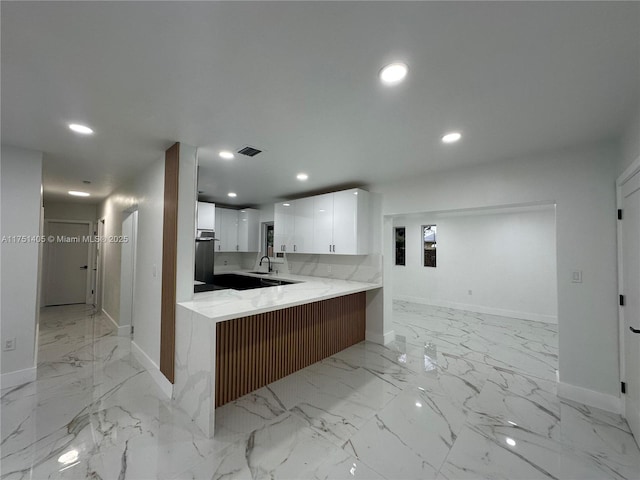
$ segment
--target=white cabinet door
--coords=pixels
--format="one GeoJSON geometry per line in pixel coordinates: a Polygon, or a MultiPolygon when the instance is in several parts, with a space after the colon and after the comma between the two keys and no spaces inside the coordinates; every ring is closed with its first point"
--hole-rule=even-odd
{"type": "Polygon", "coordinates": [[[294,207],[294,219],[293,252],[300,253],[313,253],[314,225],[314,197],[309,197],[297,200],[292,203],[294,207]]]}
{"type": "Polygon", "coordinates": [[[370,232],[369,223],[369,192],[359,189],[351,189],[334,193],[333,243],[333,253],[339,254],[358,255],[369,253],[370,232]]]}
{"type": "Polygon", "coordinates": [[[314,217],[313,240],[313,253],[320,254],[324,254],[333,253],[333,228],[334,206],[334,194],[330,193],[313,197],[314,201],[314,217]]]}
{"type": "Polygon", "coordinates": [[[291,202],[281,202],[274,205],[274,252],[293,252],[293,244],[295,213],[295,205],[291,202]]]}
{"type": "Polygon", "coordinates": [[[216,237],[220,240],[216,246],[216,251],[225,252],[231,252],[238,251],[238,211],[225,208],[216,208],[216,237]]]}
{"type": "Polygon", "coordinates": [[[357,254],[358,226],[358,190],[353,189],[334,193],[333,216],[333,253],[340,254],[357,254]]]}
{"type": "Polygon", "coordinates": [[[238,251],[238,211],[235,210],[225,209],[225,214],[223,217],[223,222],[222,226],[224,237],[226,241],[226,251],[238,251]]]}
{"type": "Polygon", "coordinates": [[[215,204],[206,202],[197,202],[197,229],[202,230],[215,230],[215,204]]]}
{"type": "Polygon", "coordinates": [[[238,218],[238,251],[245,252],[255,252],[259,251],[259,211],[254,209],[245,209],[239,211],[238,218]]]}

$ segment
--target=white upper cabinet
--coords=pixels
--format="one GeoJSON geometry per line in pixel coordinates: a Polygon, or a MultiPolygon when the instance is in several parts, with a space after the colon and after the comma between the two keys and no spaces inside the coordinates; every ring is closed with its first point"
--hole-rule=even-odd
{"type": "Polygon", "coordinates": [[[314,203],[314,236],[312,253],[320,254],[333,253],[333,229],[334,207],[334,192],[313,197],[314,203]]]}
{"type": "Polygon", "coordinates": [[[297,200],[291,202],[294,208],[293,248],[293,252],[300,252],[303,253],[313,251],[314,233],[314,198],[310,197],[297,200]]]}
{"type": "Polygon", "coordinates": [[[291,202],[276,203],[274,207],[274,252],[293,252],[293,246],[295,222],[295,204],[291,202]]]}
{"type": "Polygon", "coordinates": [[[369,193],[360,189],[348,190],[310,197],[275,205],[274,226],[275,250],[300,253],[329,254],[362,255],[369,253],[369,193]]]}
{"type": "Polygon", "coordinates": [[[206,202],[197,202],[197,229],[202,230],[215,230],[215,204],[206,202]]]}
{"type": "Polygon", "coordinates": [[[238,211],[236,210],[224,208],[216,208],[215,216],[216,222],[216,228],[215,235],[218,240],[216,247],[216,251],[223,252],[227,252],[238,251],[238,211]]]}
{"type": "Polygon", "coordinates": [[[259,211],[254,209],[244,209],[239,211],[232,209],[217,207],[215,210],[215,238],[219,240],[216,242],[215,251],[220,252],[257,252],[259,249],[259,211]]]}
{"type": "Polygon", "coordinates": [[[333,193],[333,253],[340,254],[367,254],[369,251],[369,239],[370,235],[369,226],[369,193],[360,189],[352,189],[333,193]]]}
{"type": "Polygon", "coordinates": [[[259,211],[255,209],[243,209],[238,212],[238,251],[243,252],[255,252],[259,251],[259,211]]]}

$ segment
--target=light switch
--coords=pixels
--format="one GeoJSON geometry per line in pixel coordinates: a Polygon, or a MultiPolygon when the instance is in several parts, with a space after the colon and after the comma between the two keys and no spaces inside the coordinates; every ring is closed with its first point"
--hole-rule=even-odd
{"type": "Polygon", "coordinates": [[[572,272],[572,283],[582,283],[582,271],[577,270],[572,272]]]}
{"type": "Polygon", "coordinates": [[[153,278],[154,277],[158,276],[157,275],[157,268],[156,264],[153,264],[152,271],[153,278]]]}

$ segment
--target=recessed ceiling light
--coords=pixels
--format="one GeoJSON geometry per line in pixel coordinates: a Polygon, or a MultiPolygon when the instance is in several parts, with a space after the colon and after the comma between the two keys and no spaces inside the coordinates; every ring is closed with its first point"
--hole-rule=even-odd
{"type": "Polygon", "coordinates": [[[72,123],[67,126],[74,132],[86,135],[92,134],[95,132],[89,127],[84,125],[72,123]]]}
{"type": "Polygon", "coordinates": [[[229,192],[228,195],[228,197],[234,198],[237,197],[237,194],[233,192],[229,192]]]}
{"type": "Polygon", "coordinates": [[[306,181],[308,179],[308,175],[305,173],[299,173],[296,178],[301,181],[306,181]]]}
{"type": "Polygon", "coordinates": [[[445,134],[441,139],[443,143],[454,143],[460,140],[462,135],[458,132],[452,132],[445,134]]]}
{"type": "Polygon", "coordinates": [[[288,203],[283,203],[283,206],[288,207],[291,205],[288,203]]]}
{"type": "Polygon", "coordinates": [[[219,152],[219,156],[224,159],[231,160],[229,159],[234,159],[235,156],[234,155],[231,151],[224,150],[219,152]]]}
{"type": "Polygon", "coordinates": [[[394,85],[402,82],[405,78],[408,72],[408,66],[403,63],[394,63],[387,65],[380,70],[379,77],[382,82],[387,85],[394,85]]]}
{"type": "Polygon", "coordinates": [[[79,191],[68,191],[68,194],[75,196],[86,197],[90,196],[90,193],[79,191]]]}
{"type": "Polygon", "coordinates": [[[514,447],[512,446],[516,446],[516,441],[514,439],[507,437],[506,440],[505,440],[508,445],[514,447]]]}

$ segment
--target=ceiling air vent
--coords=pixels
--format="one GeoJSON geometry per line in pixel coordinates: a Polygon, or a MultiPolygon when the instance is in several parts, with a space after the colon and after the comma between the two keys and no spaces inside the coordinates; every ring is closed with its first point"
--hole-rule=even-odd
{"type": "Polygon", "coordinates": [[[245,146],[245,147],[239,150],[238,153],[251,157],[253,157],[262,152],[262,151],[253,147],[249,146],[245,146]]]}

